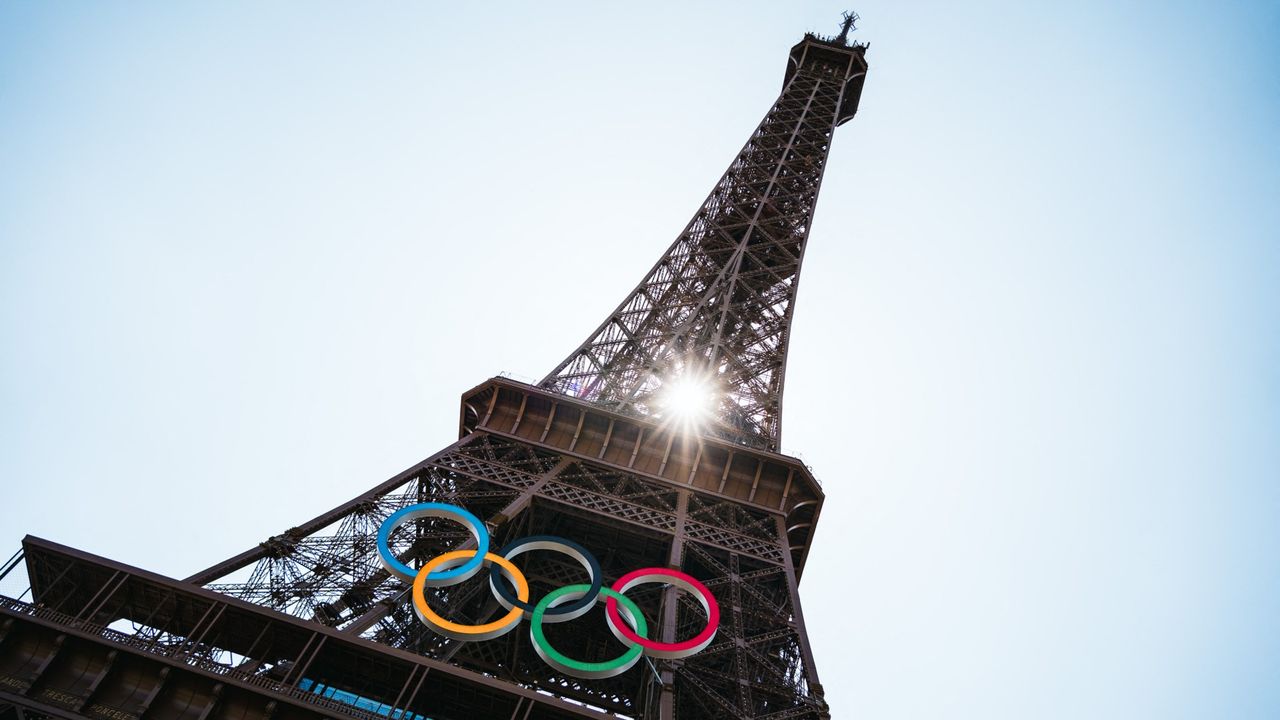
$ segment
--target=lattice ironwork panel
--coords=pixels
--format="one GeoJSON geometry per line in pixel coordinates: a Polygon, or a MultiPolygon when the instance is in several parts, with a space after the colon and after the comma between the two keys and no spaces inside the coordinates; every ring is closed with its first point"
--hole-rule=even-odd
{"type": "Polygon", "coordinates": [[[511,467],[478,459],[462,453],[451,453],[434,462],[432,467],[439,471],[458,473],[468,477],[487,480],[519,488],[529,487],[537,481],[538,475],[511,467]]]}
{"type": "MultiPolygon", "coordinates": [[[[825,702],[808,684],[799,628],[793,621],[792,592],[785,569],[695,542],[686,542],[683,568],[704,579],[704,583],[718,598],[722,611],[721,628],[712,646],[681,664],[677,670],[681,690],[677,699],[680,717],[819,717],[825,710],[825,702]]],[[[696,602],[682,595],[678,612],[679,636],[688,638],[702,627],[706,616],[696,602]]]]}
{"type": "Polygon", "coordinates": [[[688,511],[690,519],[712,526],[766,541],[777,541],[775,515],[749,507],[740,502],[696,494],[691,497],[688,511]]]}
{"type": "MultiPolygon", "coordinates": [[[[482,433],[478,438],[459,447],[456,453],[487,462],[491,466],[496,466],[528,475],[538,476],[549,472],[559,460],[559,456],[553,452],[522,442],[482,433]]],[[[487,479],[492,476],[484,475],[487,479]]]]}
{"type": "MultiPolygon", "coordinates": [[[[361,616],[379,603],[403,592],[402,584],[390,578],[376,557],[376,537],[382,521],[396,510],[416,502],[437,501],[463,505],[481,518],[491,517],[518,497],[520,488],[530,485],[538,478],[529,471],[551,471],[559,457],[523,444],[483,435],[443,455],[395,488],[366,498],[329,525],[305,535],[292,530],[263,543],[264,556],[236,577],[209,584],[210,589],[328,625],[340,626],[361,616]]],[[[466,542],[470,537],[466,530],[447,520],[427,519],[401,528],[392,535],[392,548],[409,562],[420,562],[466,542]]]]}
{"type": "Polygon", "coordinates": [[[591,465],[587,463],[578,462],[557,476],[557,482],[592,492],[592,493],[611,497],[669,514],[676,512],[677,493],[669,484],[646,481],[634,474],[591,465]]]}
{"type": "Polygon", "coordinates": [[[776,540],[772,542],[764,541],[701,523],[690,521],[686,523],[685,532],[692,539],[719,546],[723,548],[750,555],[777,564],[784,563],[783,550],[776,540]]]}
{"type": "Polygon", "coordinates": [[[596,512],[628,520],[661,530],[674,531],[676,523],[674,515],[661,512],[615,498],[583,490],[573,486],[552,481],[542,491],[543,496],[592,510],[596,512]]]}

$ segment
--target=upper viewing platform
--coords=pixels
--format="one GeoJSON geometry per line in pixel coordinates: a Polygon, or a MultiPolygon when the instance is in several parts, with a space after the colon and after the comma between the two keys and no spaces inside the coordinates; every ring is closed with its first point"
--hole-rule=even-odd
{"type": "Polygon", "coordinates": [[[847,84],[837,120],[837,125],[843,124],[855,115],[858,107],[867,66],[865,55],[870,43],[860,43],[849,38],[849,33],[854,30],[858,17],[856,13],[845,12],[841,32],[832,36],[826,36],[811,32],[806,33],[803,39],[791,49],[784,81],[784,87],[801,68],[814,69],[823,72],[842,75],[847,84]]]}

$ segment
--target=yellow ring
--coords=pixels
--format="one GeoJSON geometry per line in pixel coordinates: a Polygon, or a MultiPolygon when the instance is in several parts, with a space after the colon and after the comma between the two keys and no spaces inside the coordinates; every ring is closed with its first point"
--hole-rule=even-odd
{"type": "MultiPolygon", "coordinates": [[[[464,625],[445,620],[429,607],[425,600],[424,589],[427,576],[440,566],[455,560],[469,559],[475,556],[475,550],[457,550],[444,553],[427,562],[415,575],[412,587],[412,601],[415,612],[422,621],[434,630],[453,639],[467,641],[487,640],[502,636],[519,625],[524,612],[518,605],[499,620],[479,625],[464,625]]],[[[484,562],[486,566],[496,563],[515,586],[518,599],[527,603],[530,595],[530,589],[526,578],[512,562],[494,553],[485,553],[484,562]]]]}

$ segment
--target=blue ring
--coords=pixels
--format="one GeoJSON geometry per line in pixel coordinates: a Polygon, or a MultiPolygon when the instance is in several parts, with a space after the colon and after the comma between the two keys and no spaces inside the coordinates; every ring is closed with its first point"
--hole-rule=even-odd
{"type": "MultiPolygon", "coordinates": [[[[549,535],[535,535],[518,539],[507,544],[496,554],[508,560],[528,550],[543,549],[555,551],[574,557],[584,564],[591,577],[590,587],[586,594],[577,600],[550,608],[545,611],[545,622],[553,623],[571,620],[581,616],[594,606],[601,592],[603,577],[601,565],[595,556],[580,544],[561,537],[549,535]]],[[[522,601],[516,597],[506,582],[501,581],[497,566],[490,566],[490,586],[501,596],[500,601],[506,608],[518,607],[525,611],[525,617],[531,617],[537,603],[522,601]]]]}
{"type": "Polygon", "coordinates": [[[425,578],[432,585],[445,584],[449,581],[459,582],[472,576],[481,568],[490,545],[489,533],[483,522],[470,512],[460,507],[443,503],[418,503],[400,509],[384,520],[378,531],[377,548],[380,561],[389,572],[410,583],[418,572],[400,561],[389,548],[389,538],[392,531],[405,521],[422,517],[443,517],[467,525],[477,542],[476,554],[465,563],[451,569],[434,571],[425,578]]]}

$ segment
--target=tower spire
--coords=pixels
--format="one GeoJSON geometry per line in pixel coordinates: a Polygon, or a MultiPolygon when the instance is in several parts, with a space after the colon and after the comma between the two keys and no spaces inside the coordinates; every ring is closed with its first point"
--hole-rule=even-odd
{"type": "Polygon", "coordinates": [[[848,36],[851,31],[856,29],[855,23],[859,18],[858,13],[851,11],[845,11],[843,15],[842,29],[836,39],[838,43],[844,45],[848,43],[848,36]]]}
{"type": "Polygon", "coordinates": [[[628,414],[671,419],[674,411],[691,404],[703,412],[701,432],[754,447],[777,450],[780,442],[782,394],[789,336],[800,268],[833,131],[855,113],[866,67],[862,47],[844,42],[857,16],[846,12],[841,38],[825,39],[811,35],[793,48],[782,92],[685,229],[634,290],[580,346],[539,383],[544,388],[628,414]]]}

